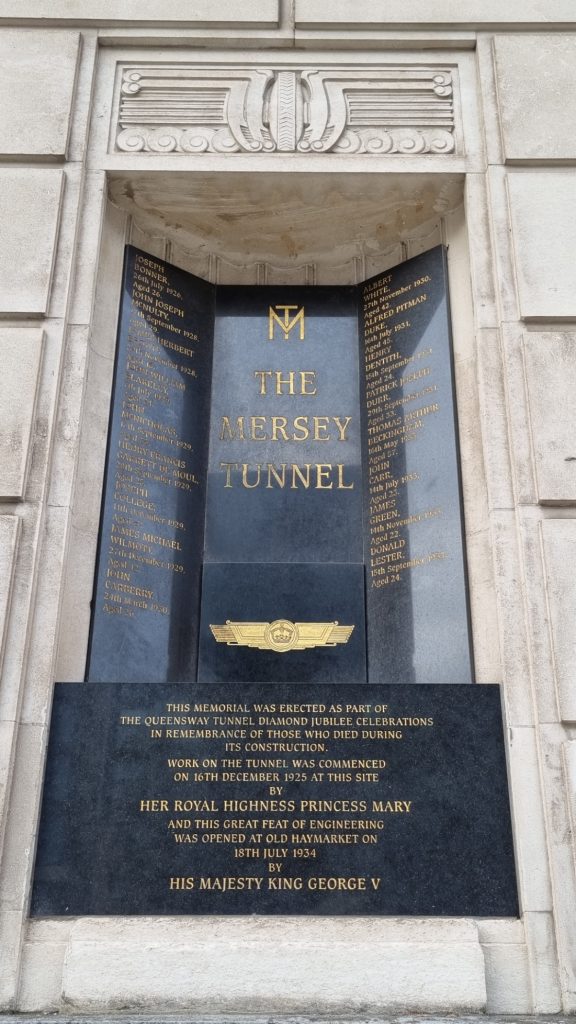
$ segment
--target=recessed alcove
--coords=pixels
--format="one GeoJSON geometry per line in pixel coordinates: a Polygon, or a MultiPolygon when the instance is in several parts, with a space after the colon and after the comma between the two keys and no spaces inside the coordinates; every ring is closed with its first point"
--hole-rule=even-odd
{"type": "MultiPolygon", "coordinates": [[[[445,246],[439,245],[372,276],[367,263],[389,257],[422,217],[428,245],[440,224],[436,189],[396,177],[377,197],[329,178],[307,196],[301,180],[264,183],[265,218],[258,214],[250,179],[235,177],[225,195],[218,180],[191,181],[197,196],[157,189],[153,179],[123,185],[131,204],[145,203],[146,224],[125,220],[125,234],[143,233],[154,216],[166,261],[132,245],[126,251],[115,359],[111,315],[96,356],[115,364],[111,406],[106,400],[106,371],[101,376],[102,411],[110,409],[96,583],[93,592],[86,685],[57,685],[53,723],[59,722],[59,706],[79,711],[69,755],[57,754],[56,785],[46,782],[31,916],[234,915],[515,916],[517,908],[498,689],[468,686],[475,678],[470,634],[445,246]],[[331,860],[305,867],[291,865],[288,817],[244,826],[282,843],[286,885],[268,880],[263,852],[255,875],[239,876],[228,856],[253,858],[249,839],[227,812],[249,807],[245,788],[228,801],[229,784],[274,782],[300,786],[286,811],[411,813],[412,804],[429,808],[377,853],[369,876],[366,857],[331,860]],[[133,748],[105,749],[113,772],[126,764],[121,797],[98,819],[87,805],[85,777],[70,776],[67,760],[81,744],[91,792],[116,792],[115,775],[106,782],[101,743],[79,702],[86,702],[98,721],[151,729],[152,750],[132,731],[133,748]],[[340,754],[336,741],[354,741],[354,756],[370,740],[369,761],[386,754],[387,777],[329,773],[324,785],[345,787],[318,800],[324,773],[302,774],[301,753],[340,754]],[[160,781],[175,740],[192,740],[203,767],[219,769],[169,780],[193,784],[194,800],[160,781]],[[257,279],[290,260],[308,279],[301,285],[220,285],[220,267],[255,266],[257,279]],[[205,854],[164,847],[143,813],[220,811],[222,818],[160,822],[205,854]],[[349,784],[381,783],[385,794],[394,792],[393,765],[399,765],[398,785],[415,792],[414,801],[350,800],[349,784]],[[64,805],[72,810],[70,846],[57,861],[64,884],[57,888],[51,845],[67,781],[64,805]],[[419,726],[435,728],[405,762],[382,745],[419,726]],[[253,753],[297,754],[276,766],[287,774],[266,777],[228,770],[251,766],[253,753]],[[330,276],[330,255],[338,268],[370,275],[360,286],[314,286],[318,266],[330,276]],[[174,265],[175,258],[190,265],[206,258],[216,286],[174,265]],[[358,897],[314,900],[318,878],[358,897]],[[248,876],[264,894],[222,903],[219,891],[243,891],[248,876]],[[118,858],[96,857],[90,831],[96,820],[105,851],[118,843],[118,858]],[[210,713],[232,712],[231,720],[195,718],[186,699],[210,713]],[[348,701],[326,717],[306,718],[327,701],[348,701]],[[400,717],[365,719],[373,705],[375,713],[400,706],[400,717]],[[495,716],[490,726],[479,702],[489,699],[495,716]],[[163,784],[162,800],[137,794],[163,784]],[[422,864],[432,865],[433,886],[422,875],[422,864]],[[365,251],[369,229],[376,238],[373,254],[365,251]],[[471,848],[479,852],[477,866],[468,870],[471,848]],[[486,804],[485,777],[493,778],[490,802],[486,804]],[[378,687],[364,705],[364,684],[378,687]],[[244,704],[225,703],[241,693],[244,704]],[[449,745],[459,731],[464,744],[449,745]]],[[[84,595],[77,595],[77,609],[88,604],[89,557],[85,557],[84,595]]],[[[380,818],[363,823],[377,846],[380,818]]],[[[265,797],[253,810],[284,810],[265,797]]],[[[336,835],[341,819],[327,819],[324,827],[336,835]]],[[[315,859],[314,837],[306,840],[307,858],[315,859]]],[[[50,749],[62,750],[55,724],[50,749]]],[[[100,490],[94,459],[91,494],[100,490]]],[[[317,828],[304,817],[292,828],[317,828]]]]}
{"type": "MultiPolygon", "coordinates": [[[[473,346],[467,237],[463,208],[464,176],[452,174],[356,172],[285,172],[286,160],[278,170],[242,170],[109,172],[107,210],[103,226],[76,489],[62,617],[67,627],[60,632],[56,677],[64,681],[84,678],[95,567],[121,285],[124,247],[127,242],[198,276],[219,285],[353,285],[443,243],[447,245],[457,386],[472,369],[473,346]]],[[[465,500],[479,475],[465,438],[461,451],[465,500]]],[[[466,521],[476,530],[475,521],[482,515],[477,511],[466,512],[466,521]]],[[[469,431],[461,415],[460,433],[469,431]]]]}

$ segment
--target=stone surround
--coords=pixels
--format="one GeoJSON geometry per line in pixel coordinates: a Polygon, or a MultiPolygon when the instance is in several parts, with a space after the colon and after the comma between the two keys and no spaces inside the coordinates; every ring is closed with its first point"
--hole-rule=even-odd
{"type": "Polygon", "coordinates": [[[576,702],[574,698],[576,497],[576,353],[576,159],[574,126],[576,15],[573,0],[484,1],[364,0],[226,0],[138,0],[25,0],[0,2],[0,132],[0,537],[0,1006],[33,1024],[49,1012],[75,1024],[97,1020],[263,1024],[358,1020],[402,1024],[450,1020],[526,1022],[576,1010],[576,702]],[[82,678],[87,643],[123,248],[125,240],[215,282],[352,284],[444,241],[448,250],[473,631],[478,681],[503,683],[511,790],[522,917],[518,920],[299,919],[28,919],[27,912],[53,682],[82,678]],[[169,97],[157,106],[165,70],[174,96],[196,110],[190,124],[179,121],[169,97]],[[208,118],[194,90],[200,81],[215,94],[219,110],[208,118]],[[410,95],[411,124],[392,113],[403,91],[410,95]],[[378,104],[377,125],[362,122],[363,102],[378,104]],[[408,1010],[440,1016],[387,1016],[408,1010]]]}

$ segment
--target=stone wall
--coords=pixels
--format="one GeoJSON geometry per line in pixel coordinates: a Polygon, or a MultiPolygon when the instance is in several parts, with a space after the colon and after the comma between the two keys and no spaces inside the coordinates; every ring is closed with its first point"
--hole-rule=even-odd
{"type": "MultiPolygon", "coordinates": [[[[574,828],[576,822],[575,557],[576,305],[576,19],[572,0],[539,1],[439,0],[432,9],[424,0],[332,0],[165,0],[161,8],[150,0],[24,0],[19,6],[0,0],[0,599],[0,1006],[25,1010],[152,1005],[216,1011],[481,1010],[518,1013],[576,1011],[576,890],[574,828]],[[231,919],[27,920],[27,910],[53,681],[81,676],[86,648],[122,249],[125,237],[204,275],[234,281],[248,263],[252,280],[343,280],[381,268],[444,239],[450,243],[458,392],[474,633],[479,683],[503,682],[522,916],[520,921],[231,919]],[[217,234],[218,216],[211,223],[212,249],[199,249],[193,222],[178,228],[174,213],[195,181],[199,205],[229,187],[245,197],[259,174],[294,209],[304,210],[314,181],[338,182],[336,201],[358,216],[358,197],[385,184],[405,220],[391,217],[377,248],[342,250],[339,271],[324,252],[242,249],[226,264],[233,236],[217,234]],[[384,131],[355,141],[346,123],[337,138],[322,121],[321,105],[311,117],[316,136],[304,137],[297,90],[304,74],[379,82],[384,99],[391,67],[400,68],[407,82],[419,68],[450,76],[454,104],[449,111],[429,74],[430,97],[443,120],[440,136],[430,124],[417,136],[384,131]],[[191,140],[170,118],[135,135],[121,85],[139,85],[158,64],[176,69],[186,96],[199,76],[254,84],[254,68],[274,76],[277,118],[266,122],[255,98],[249,136],[239,134],[229,116],[223,147],[205,122],[191,140]],[[428,203],[428,219],[410,221],[407,212],[416,202],[428,203]]],[[[361,207],[367,237],[378,237],[372,210],[361,207]]],[[[258,214],[258,185],[247,207],[250,217],[258,214]]]]}

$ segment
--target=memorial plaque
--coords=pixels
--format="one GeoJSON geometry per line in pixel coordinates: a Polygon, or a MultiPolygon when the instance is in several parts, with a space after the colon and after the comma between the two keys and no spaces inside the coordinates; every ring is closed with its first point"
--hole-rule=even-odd
{"type": "Polygon", "coordinates": [[[176,681],[196,677],[200,578],[203,541],[213,319],[213,290],[207,283],[129,246],[126,254],[101,526],[87,677],[88,681],[176,681]]]}
{"type": "Polygon", "coordinates": [[[56,684],[32,904],[32,915],[135,914],[248,914],[514,916],[518,914],[499,688],[470,686],[472,675],[445,256],[440,246],[358,288],[214,288],[144,253],[128,249],[120,326],[89,663],[88,684],[56,684]]]}
{"type": "Polygon", "coordinates": [[[299,685],[56,685],[31,915],[240,914],[518,916],[498,687],[299,685]]]}
{"type": "Polygon", "coordinates": [[[363,366],[365,529],[366,539],[368,676],[370,681],[439,684],[473,681],[453,374],[445,252],[440,246],[362,284],[361,319],[363,366]]]}

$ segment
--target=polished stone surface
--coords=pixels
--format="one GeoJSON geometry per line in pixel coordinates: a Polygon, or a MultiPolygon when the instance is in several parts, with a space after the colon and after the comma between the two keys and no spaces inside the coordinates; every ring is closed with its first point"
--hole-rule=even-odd
{"type": "Polygon", "coordinates": [[[254,681],[297,682],[301,680],[326,683],[366,681],[366,655],[364,593],[364,566],[350,563],[268,564],[206,563],[203,572],[198,682],[254,681]],[[255,641],[266,644],[267,649],[238,646],[216,641],[210,626],[225,624],[228,620],[262,624],[255,641]],[[335,645],[335,633],[327,628],[333,623],[338,627],[354,627],[351,635],[335,645]],[[286,625],[279,624],[280,642],[275,644],[274,635],[266,637],[265,626],[282,620],[286,625]],[[296,645],[311,642],[314,646],[301,649],[296,645]],[[314,630],[312,624],[324,624],[322,629],[314,630]],[[291,631],[294,624],[299,631],[300,637],[291,631]]]}
{"type": "Polygon", "coordinates": [[[445,255],[439,246],[363,284],[360,317],[364,345],[363,375],[364,441],[364,508],[367,590],[368,671],[370,682],[455,683],[473,682],[457,431],[445,255]]]}
{"type": "Polygon", "coordinates": [[[213,289],[208,284],[134,248],[127,248],[121,309],[95,592],[87,679],[92,682],[113,679],[123,682],[161,682],[195,678],[196,667],[210,389],[213,289]]]}
{"type": "Polygon", "coordinates": [[[354,653],[364,615],[357,585],[316,572],[317,565],[366,562],[368,677],[371,682],[456,683],[472,679],[452,363],[444,250],[438,247],[357,288],[295,287],[218,288],[129,247],[120,329],[88,679],[156,682],[196,679],[200,573],[204,562],[201,680],[356,681],[366,676],[354,653]],[[281,657],[216,646],[208,626],[221,621],[344,621],[338,609],[346,592],[352,604],[344,617],[357,626],[353,642],[335,656],[325,676],[315,655],[281,657]],[[358,363],[358,302],[363,340],[361,384],[358,363]],[[297,584],[287,584],[291,564],[299,564],[297,584]],[[271,611],[277,592],[282,595],[285,611],[271,611]]]}
{"type": "Polygon", "coordinates": [[[220,562],[362,562],[362,525],[361,458],[358,370],[356,290],[352,288],[300,287],[224,288],[218,289],[215,328],[205,560],[220,562]]]}
{"type": "Polygon", "coordinates": [[[120,686],[112,684],[56,684],[32,905],[32,916],[120,914],[243,914],[473,916],[516,916],[518,911],[498,687],[306,685],[120,686]]]}

